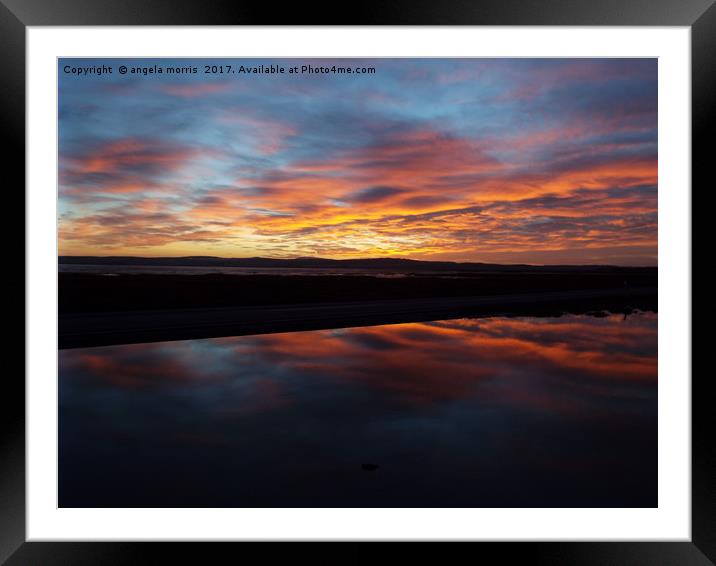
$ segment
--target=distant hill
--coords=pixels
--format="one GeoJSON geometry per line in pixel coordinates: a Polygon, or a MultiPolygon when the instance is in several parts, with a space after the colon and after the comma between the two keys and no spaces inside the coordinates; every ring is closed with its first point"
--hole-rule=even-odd
{"type": "Polygon", "coordinates": [[[600,265],[548,265],[540,266],[521,264],[497,264],[443,261],[424,261],[395,258],[374,258],[338,260],[321,258],[304,257],[292,259],[282,259],[255,257],[247,258],[225,258],[209,256],[163,257],[103,256],[59,256],[59,263],[69,265],[114,265],[173,266],[272,268],[326,268],[339,269],[344,268],[386,270],[402,272],[444,271],[467,272],[587,272],[602,271],[656,271],[657,267],[631,267],[600,265]]]}

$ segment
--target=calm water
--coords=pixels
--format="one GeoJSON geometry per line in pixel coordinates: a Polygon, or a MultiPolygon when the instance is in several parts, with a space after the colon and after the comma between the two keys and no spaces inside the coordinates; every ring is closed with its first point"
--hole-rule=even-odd
{"type": "Polygon", "coordinates": [[[468,319],[372,327],[60,351],[59,480],[60,506],[343,507],[463,507],[626,507],[657,506],[657,314],[643,313],[630,316],[468,319]],[[364,463],[379,467],[366,471],[364,463]]]}

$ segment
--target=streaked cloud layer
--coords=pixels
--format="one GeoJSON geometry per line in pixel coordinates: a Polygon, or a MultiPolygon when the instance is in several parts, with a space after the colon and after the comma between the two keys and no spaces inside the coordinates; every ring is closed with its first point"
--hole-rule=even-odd
{"type": "Polygon", "coordinates": [[[59,61],[60,193],[60,253],[71,255],[197,255],[342,258],[383,256],[489,262],[657,264],[657,61],[650,59],[426,59],[322,60],[319,64],[374,66],[375,75],[204,75],[203,64],[278,64],[286,67],[309,63],[305,60],[141,60],[142,65],[199,63],[199,74],[138,76],[116,74],[118,65],[138,65],[138,60],[82,60],[82,65],[114,65],[115,74],[78,77],[61,73],[65,61],[59,61]]]}

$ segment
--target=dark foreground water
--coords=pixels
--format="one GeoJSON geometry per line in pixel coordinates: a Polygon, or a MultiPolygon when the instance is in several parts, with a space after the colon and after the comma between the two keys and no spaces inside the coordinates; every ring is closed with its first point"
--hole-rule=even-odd
{"type": "Polygon", "coordinates": [[[70,507],[657,507],[657,314],[643,313],[629,316],[476,319],[59,351],[59,505],[70,507]]]}

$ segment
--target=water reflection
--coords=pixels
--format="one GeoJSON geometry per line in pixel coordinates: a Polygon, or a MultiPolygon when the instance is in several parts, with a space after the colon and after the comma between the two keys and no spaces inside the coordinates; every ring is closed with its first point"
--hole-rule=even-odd
{"type": "Polygon", "coordinates": [[[561,506],[656,506],[657,314],[643,312],[632,316],[466,319],[423,323],[60,351],[60,506],[281,506],[443,506],[454,507],[561,506]],[[379,469],[366,473],[364,463],[377,463],[379,469]]]}

